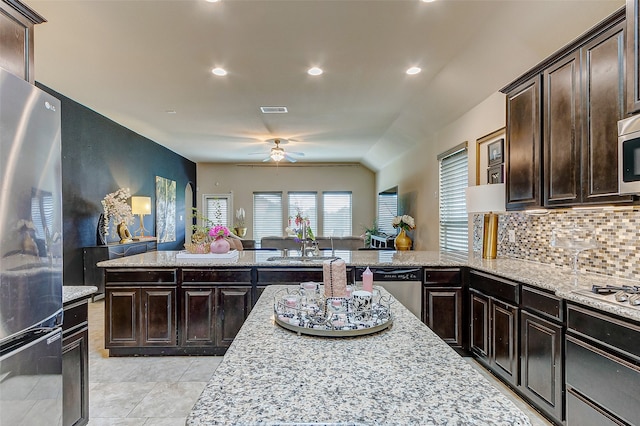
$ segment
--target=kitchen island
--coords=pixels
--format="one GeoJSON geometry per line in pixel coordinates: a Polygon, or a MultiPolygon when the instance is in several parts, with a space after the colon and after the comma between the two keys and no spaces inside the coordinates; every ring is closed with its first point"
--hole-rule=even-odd
{"type": "Polygon", "coordinates": [[[527,416],[522,412],[418,319],[400,304],[393,304],[394,322],[392,328],[373,335],[349,338],[309,337],[283,329],[273,322],[273,295],[285,286],[275,285],[266,289],[260,298],[188,417],[186,425],[308,424],[424,425],[443,424],[506,425],[530,425],[527,416]]]}

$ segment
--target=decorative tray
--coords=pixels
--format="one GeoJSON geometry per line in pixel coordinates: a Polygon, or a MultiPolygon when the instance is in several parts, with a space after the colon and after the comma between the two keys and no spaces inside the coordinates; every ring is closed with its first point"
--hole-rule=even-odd
{"type": "Polygon", "coordinates": [[[354,289],[348,292],[348,297],[324,297],[324,286],[313,282],[301,283],[299,288],[285,289],[277,292],[274,298],[274,321],[280,326],[291,331],[301,334],[326,337],[349,337],[373,334],[391,327],[393,323],[393,316],[391,312],[391,304],[395,301],[390,295],[386,296],[382,295],[379,287],[374,286],[373,292],[367,292],[360,289],[354,289]]]}

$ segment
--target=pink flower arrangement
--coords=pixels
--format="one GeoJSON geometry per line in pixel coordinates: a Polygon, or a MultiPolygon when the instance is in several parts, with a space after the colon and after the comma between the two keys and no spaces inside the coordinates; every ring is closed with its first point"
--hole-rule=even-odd
{"type": "Polygon", "coordinates": [[[221,225],[216,225],[210,229],[209,232],[209,236],[214,237],[215,241],[216,240],[227,237],[231,234],[230,233],[229,229],[225,226],[221,225]]]}

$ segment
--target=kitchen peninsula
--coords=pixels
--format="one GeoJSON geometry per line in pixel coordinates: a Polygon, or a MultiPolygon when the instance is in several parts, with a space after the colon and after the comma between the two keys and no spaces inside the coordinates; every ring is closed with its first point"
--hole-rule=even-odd
{"type": "MultiPolygon", "coordinates": [[[[402,318],[390,328],[389,335],[403,329],[408,337],[403,343],[388,344],[384,332],[370,340],[381,339],[382,353],[352,339],[334,343],[343,346],[345,364],[374,365],[377,359],[385,368],[364,370],[367,381],[383,378],[388,365],[407,365],[406,374],[430,383],[434,377],[417,374],[411,367],[414,357],[436,372],[444,357],[453,366],[462,360],[450,349],[469,354],[557,424],[634,424],[640,413],[640,350],[636,343],[640,338],[640,307],[632,303],[638,282],[601,275],[582,273],[574,276],[568,268],[507,258],[484,260],[477,254],[417,251],[399,252],[370,250],[333,253],[346,261],[347,282],[356,282],[365,267],[411,272],[422,289],[422,322],[401,306],[402,318]],[[614,291],[628,295],[629,302],[614,296],[614,291]],[[593,286],[605,291],[592,293],[593,286]]],[[[175,252],[154,252],[101,262],[106,276],[105,345],[111,356],[225,354],[236,361],[223,364],[243,376],[254,371],[244,365],[242,351],[259,371],[268,371],[273,356],[268,339],[255,337],[253,328],[270,327],[271,333],[290,333],[257,319],[271,308],[270,292],[284,284],[297,285],[305,281],[323,281],[321,259],[313,258],[304,260],[283,256],[277,251],[244,251],[231,263],[213,264],[210,259],[178,259],[175,252]],[[262,345],[270,352],[259,352],[262,345]]],[[[333,358],[329,368],[313,360],[307,368],[335,378],[334,388],[325,388],[327,395],[352,400],[357,376],[345,373],[333,358]]],[[[412,403],[422,398],[426,412],[438,414],[443,407],[437,404],[440,390],[423,398],[408,378],[406,384],[412,403]]],[[[290,372],[282,365],[277,366],[283,377],[279,384],[296,383],[309,372],[292,363],[290,372]]],[[[323,347],[294,347],[287,343],[278,348],[292,357],[315,350],[322,355],[323,347]]],[[[369,407],[368,383],[362,385],[363,398],[356,406],[369,407]]],[[[205,420],[209,414],[205,406],[201,406],[205,420]]],[[[409,406],[400,404],[398,409],[411,411],[409,406]]],[[[250,395],[254,389],[239,388],[250,395]]],[[[381,390],[383,381],[373,387],[381,390]]],[[[436,417],[425,421],[435,423],[436,417]]]]}
{"type": "Polygon", "coordinates": [[[528,417],[405,308],[399,304],[393,305],[394,323],[391,328],[373,335],[350,338],[322,338],[299,335],[273,324],[273,303],[274,293],[285,286],[274,285],[267,288],[189,415],[186,425],[310,424],[389,425],[469,424],[480,425],[530,425],[528,417]]]}

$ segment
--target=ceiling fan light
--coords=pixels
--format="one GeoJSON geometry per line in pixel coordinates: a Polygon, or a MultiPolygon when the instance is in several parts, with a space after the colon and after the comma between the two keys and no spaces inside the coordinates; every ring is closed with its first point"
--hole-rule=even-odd
{"type": "Polygon", "coordinates": [[[284,159],[284,153],[280,151],[272,151],[270,157],[271,155],[271,159],[277,162],[278,162],[284,159]]]}

